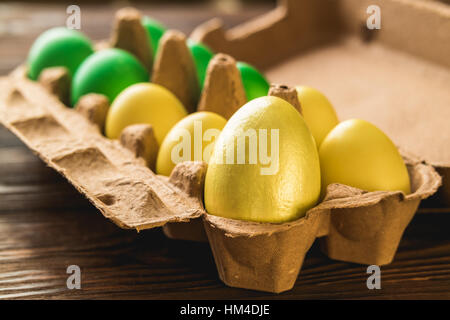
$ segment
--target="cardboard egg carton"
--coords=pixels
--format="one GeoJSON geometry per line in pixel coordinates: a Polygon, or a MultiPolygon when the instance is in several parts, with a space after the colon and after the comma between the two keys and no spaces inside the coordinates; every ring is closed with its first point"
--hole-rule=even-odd
{"type": "MultiPolygon", "coordinates": [[[[324,252],[333,259],[365,264],[386,264],[392,261],[405,228],[413,217],[421,200],[433,194],[440,185],[441,179],[431,165],[409,156],[405,158],[410,176],[412,193],[408,195],[398,192],[368,192],[337,184],[328,186],[326,197],[321,203],[307,212],[306,216],[295,221],[280,224],[260,223],[228,219],[207,214],[203,206],[203,186],[207,165],[202,162],[186,162],[178,164],[169,177],[158,176],[153,171],[158,147],[150,125],[133,125],[124,129],[119,140],[108,140],[102,133],[108,103],[102,95],[92,94],[82,97],[75,108],[69,108],[62,103],[67,95],[67,76],[61,69],[48,69],[38,82],[27,80],[25,67],[20,67],[7,77],[0,78],[0,121],[51,167],[59,172],[97,207],[103,215],[122,228],[141,230],[162,226],[168,236],[179,239],[208,240],[211,246],[220,278],[228,285],[238,287],[279,293],[291,289],[298,276],[305,255],[316,238],[320,238],[324,252]]],[[[229,55],[217,54],[209,64],[203,92],[199,95],[193,62],[185,43],[185,35],[175,31],[169,31],[162,37],[157,57],[150,57],[153,61],[152,80],[169,88],[187,107],[195,101],[193,109],[214,111],[228,118],[245,102],[245,94],[235,60],[229,55]]],[[[136,45],[143,42],[138,11],[128,9],[117,14],[115,35],[109,43],[98,44],[98,49],[112,45],[137,53],[136,45]],[[118,41],[118,34],[136,41],[118,41]],[[134,31],[123,32],[123,28],[134,31]]],[[[269,94],[278,96],[290,102],[301,112],[295,90],[288,85],[271,86],[269,94]]],[[[141,61],[149,57],[136,55],[141,61]]]]}
{"type": "Polygon", "coordinates": [[[277,8],[262,16],[227,30],[219,19],[213,19],[199,26],[190,37],[209,45],[215,51],[229,54],[239,60],[248,62],[263,69],[270,81],[294,85],[309,85],[324,92],[333,104],[341,120],[357,117],[372,122],[384,131],[395,143],[434,166],[443,178],[443,184],[438,193],[439,206],[450,207],[450,86],[450,5],[444,1],[434,0],[381,0],[376,2],[369,0],[279,0],[277,8]],[[377,6],[379,10],[380,29],[368,29],[367,24],[374,28],[377,6]]]}

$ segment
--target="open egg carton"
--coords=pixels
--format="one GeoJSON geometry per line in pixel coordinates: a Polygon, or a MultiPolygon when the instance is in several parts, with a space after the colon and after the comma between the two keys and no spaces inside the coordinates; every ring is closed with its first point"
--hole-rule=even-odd
{"type": "MultiPolygon", "coordinates": [[[[229,219],[208,214],[203,207],[203,186],[207,165],[202,162],[184,162],[177,165],[168,178],[153,173],[158,147],[150,125],[133,125],[125,128],[118,140],[109,140],[102,134],[108,102],[100,95],[89,94],[81,98],[75,110],[61,103],[67,98],[67,74],[57,68],[46,69],[37,83],[26,78],[26,68],[20,66],[11,75],[0,79],[0,121],[50,166],[59,172],[82,193],[109,219],[122,228],[141,230],[162,226],[170,238],[190,240],[208,240],[211,246],[220,278],[229,286],[279,293],[292,288],[299,274],[305,255],[316,238],[320,238],[323,251],[332,259],[358,263],[384,265],[392,261],[405,228],[414,216],[421,200],[435,193],[442,181],[434,167],[421,159],[404,154],[411,182],[411,193],[406,195],[401,192],[368,192],[344,185],[334,184],[329,186],[324,200],[298,220],[281,224],[259,223],[229,219]]],[[[331,7],[323,12],[314,3],[323,1],[282,1],[280,6],[266,17],[225,32],[216,20],[199,27],[190,37],[204,42],[217,52],[224,52],[262,67],[274,66],[267,73],[280,82],[285,82],[275,64],[327,38],[317,20],[323,14],[334,21],[337,2],[342,10],[339,14],[352,14],[359,11],[361,5],[355,1],[325,1],[331,7]],[[269,40],[278,51],[268,52],[264,44],[269,40]]],[[[227,118],[246,102],[244,90],[235,61],[230,55],[217,54],[209,64],[204,87],[199,98],[194,63],[186,46],[186,38],[182,33],[168,30],[164,35],[153,63],[152,82],[160,84],[172,91],[189,110],[209,110],[220,114],[227,118]]],[[[149,58],[142,49],[139,39],[143,33],[139,13],[131,8],[117,12],[113,41],[98,44],[98,49],[113,46],[128,50],[141,60],[149,58]]],[[[295,104],[294,90],[287,86],[272,86],[269,94],[278,96],[295,104]]],[[[411,10],[417,6],[405,1],[383,1],[387,7],[408,5],[411,10]]],[[[449,56],[439,52],[434,53],[433,59],[450,65],[449,56]]],[[[444,25],[449,27],[449,16],[440,16],[440,11],[429,13],[441,18],[444,25]]],[[[406,148],[419,139],[411,133],[406,148]]],[[[308,67],[300,65],[299,74],[308,67]]],[[[442,101],[449,96],[442,93],[442,101]]]]}
{"type": "Polygon", "coordinates": [[[444,0],[381,0],[376,2],[368,0],[279,0],[277,8],[260,17],[226,31],[219,19],[212,19],[197,28],[190,37],[206,44],[216,51],[225,53],[263,69],[268,78],[274,82],[294,85],[307,84],[325,92],[332,102],[341,120],[356,118],[368,120],[383,130],[395,143],[433,166],[443,178],[443,183],[438,192],[440,206],[450,208],[450,127],[448,123],[450,116],[450,24],[450,3],[444,0]]]}

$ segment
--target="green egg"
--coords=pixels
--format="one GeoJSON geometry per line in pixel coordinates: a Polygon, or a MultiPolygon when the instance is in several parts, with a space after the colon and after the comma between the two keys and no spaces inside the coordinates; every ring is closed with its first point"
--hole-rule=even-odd
{"type": "Polygon", "coordinates": [[[147,31],[149,42],[153,52],[153,56],[156,56],[160,39],[166,30],[166,29],[162,24],[155,20],[151,18],[147,17],[143,17],[141,22],[144,27],[147,31]]]}
{"type": "Polygon", "coordinates": [[[82,63],[75,74],[72,82],[71,95],[71,102],[74,106],[80,97],[88,93],[98,93],[103,94],[108,97],[111,103],[120,92],[129,86],[136,83],[149,81],[149,74],[143,65],[131,54],[121,49],[112,48],[101,50],[93,54],[82,63]]]}
{"type": "Polygon", "coordinates": [[[72,76],[83,60],[93,53],[92,45],[89,39],[79,32],[75,30],[69,29],[62,27],[58,27],[47,30],[39,36],[33,44],[30,50],[27,61],[29,78],[33,80],[37,80],[42,70],[49,67],[62,66],[67,68],[72,76]]]}
{"type": "Polygon", "coordinates": [[[239,69],[246,94],[248,102],[249,101],[262,96],[267,96],[270,85],[264,76],[255,68],[249,64],[242,62],[237,62],[237,68],[239,69]]]}
{"type": "Polygon", "coordinates": [[[206,73],[209,62],[213,56],[213,52],[205,45],[201,43],[197,43],[190,39],[188,39],[187,44],[189,48],[194,59],[195,64],[200,85],[200,88],[203,88],[204,82],[206,77],[206,73]]]}

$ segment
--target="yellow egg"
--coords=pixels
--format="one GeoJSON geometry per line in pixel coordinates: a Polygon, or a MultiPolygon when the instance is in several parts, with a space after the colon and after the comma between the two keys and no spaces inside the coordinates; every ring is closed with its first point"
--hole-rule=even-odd
{"type": "Polygon", "coordinates": [[[159,150],[156,166],[156,173],[169,176],[176,164],[185,161],[203,161],[208,162],[210,157],[216,140],[220,132],[227,122],[225,118],[215,113],[209,112],[197,112],[191,114],[180,121],[169,131],[162,143],[159,150]]]}
{"type": "Polygon", "coordinates": [[[321,164],[323,194],[328,184],[339,183],[369,191],[402,191],[406,194],[410,193],[410,183],[407,168],[395,145],[382,131],[372,124],[364,120],[354,119],[341,122],[329,133],[320,146],[319,153],[321,164]]]}
{"type": "Polygon", "coordinates": [[[313,88],[305,86],[297,86],[296,89],[302,110],[302,114],[309,128],[310,129],[318,147],[319,147],[325,137],[339,122],[335,110],[327,98],[319,91],[313,88]]]}
{"type": "Polygon", "coordinates": [[[307,210],[315,205],[320,195],[320,168],[318,154],[314,139],[302,117],[292,105],[279,97],[268,96],[255,99],[242,106],[228,121],[216,142],[208,167],[205,182],[204,198],[206,210],[211,214],[229,218],[253,221],[279,223],[296,219],[304,216],[307,210]]]}
{"type": "Polygon", "coordinates": [[[105,125],[105,132],[107,137],[113,139],[117,139],[125,127],[134,124],[150,124],[153,128],[157,142],[161,144],[165,136],[172,127],[180,120],[187,115],[185,108],[175,95],[165,88],[159,85],[151,83],[139,83],[130,86],[121,92],[114,100],[108,112],[105,125]]]}

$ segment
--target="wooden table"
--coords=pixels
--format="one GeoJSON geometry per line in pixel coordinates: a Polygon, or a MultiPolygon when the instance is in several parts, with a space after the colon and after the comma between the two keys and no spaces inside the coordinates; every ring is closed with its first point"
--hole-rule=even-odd
{"type": "MultiPolygon", "coordinates": [[[[450,213],[444,210],[422,209],[407,229],[392,265],[382,267],[381,290],[368,290],[366,286],[367,275],[365,266],[330,260],[320,252],[316,242],[307,255],[304,266],[293,290],[277,295],[226,287],[219,279],[208,244],[175,241],[167,239],[158,228],[138,233],[120,229],[106,219],[80,195],[59,175],[47,167],[16,138],[4,128],[0,126],[0,298],[61,299],[100,299],[109,298],[132,299],[209,299],[262,298],[281,299],[358,298],[366,299],[375,298],[450,298],[450,213]],[[82,278],[81,290],[69,290],[66,286],[68,265],[81,266],[82,278]]],[[[26,5],[0,4],[0,74],[7,73],[24,60],[32,40],[43,30],[51,26],[65,24],[65,7],[58,5],[26,5]]],[[[268,9],[264,6],[250,7],[233,14],[219,14],[213,8],[198,6],[185,8],[178,7],[145,7],[140,9],[170,26],[189,32],[199,23],[218,14],[224,17],[229,26],[243,21],[268,9]]],[[[82,29],[95,40],[107,37],[115,8],[82,5],[82,29]]]]}

